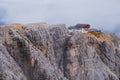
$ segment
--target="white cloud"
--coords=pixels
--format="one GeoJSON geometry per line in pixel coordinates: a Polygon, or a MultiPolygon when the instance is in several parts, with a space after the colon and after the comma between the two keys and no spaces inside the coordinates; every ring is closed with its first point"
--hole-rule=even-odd
{"type": "Polygon", "coordinates": [[[15,22],[23,23],[40,22],[57,23],[65,23],[69,25],[73,25],[77,23],[88,23],[92,25],[94,29],[96,27],[98,28],[107,30],[109,29],[113,30],[115,26],[119,24],[120,16],[120,11],[119,9],[120,5],[120,1],[118,0],[73,0],[75,1],[71,0],[1,0],[0,3],[4,8],[5,6],[6,12],[7,10],[8,18],[12,21],[10,22],[17,23],[15,22]]]}

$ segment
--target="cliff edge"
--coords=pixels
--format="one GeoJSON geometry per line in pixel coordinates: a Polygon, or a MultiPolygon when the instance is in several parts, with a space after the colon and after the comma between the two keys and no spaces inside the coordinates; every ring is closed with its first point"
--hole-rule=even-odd
{"type": "Polygon", "coordinates": [[[29,24],[25,25],[19,24],[14,24],[4,25],[0,27],[0,80],[120,80],[120,39],[116,36],[113,34],[108,34],[92,32],[89,32],[85,34],[78,32],[74,32],[71,34],[64,24],[54,25],[50,25],[43,23],[39,23],[41,24],[29,24]]]}

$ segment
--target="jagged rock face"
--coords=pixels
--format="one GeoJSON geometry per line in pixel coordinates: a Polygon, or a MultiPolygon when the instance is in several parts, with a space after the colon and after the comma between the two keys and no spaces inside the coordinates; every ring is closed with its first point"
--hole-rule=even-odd
{"type": "Polygon", "coordinates": [[[108,36],[113,40],[104,40],[106,39],[99,40],[99,38],[89,34],[83,34],[79,32],[73,32],[71,36],[68,29],[63,25],[51,25],[43,24],[45,25],[37,24],[30,24],[28,25],[19,25],[18,27],[11,25],[6,25],[2,27],[0,27],[0,80],[119,80],[120,78],[120,45],[119,47],[120,42],[119,38],[117,36],[109,34],[108,36]]]}

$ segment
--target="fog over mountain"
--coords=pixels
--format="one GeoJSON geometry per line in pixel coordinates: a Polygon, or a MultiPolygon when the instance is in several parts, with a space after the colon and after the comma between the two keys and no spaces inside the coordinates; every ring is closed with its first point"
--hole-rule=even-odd
{"type": "MultiPolygon", "coordinates": [[[[3,7],[7,13],[6,16],[8,17],[4,18],[4,21],[7,21],[7,23],[27,23],[42,22],[46,22],[52,24],[52,23],[56,24],[57,23],[64,23],[68,25],[74,25],[78,23],[87,23],[91,24],[91,27],[94,28],[100,29],[106,31],[114,32],[120,23],[120,10],[118,9],[120,6],[120,1],[118,0],[81,0],[44,0],[0,0],[0,7],[3,7]]],[[[0,13],[0,15],[1,15],[3,16],[4,15],[0,13]]],[[[1,23],[1,19],[0,17],[0,21],[1,23]]]]}

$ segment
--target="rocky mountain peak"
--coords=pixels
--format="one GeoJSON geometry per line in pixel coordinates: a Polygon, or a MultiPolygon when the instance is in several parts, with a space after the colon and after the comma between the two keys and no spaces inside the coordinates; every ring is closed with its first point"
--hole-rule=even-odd
{"type": "Polygon", "coordinates": [[[0,27],[0,80],[119,80],[120,78],[120,38],[113,34],[106,34],[102,32],[92,32],[84,33],[73,31],[72,34],[66,26],[65,24],[58,24],[54,25],[43,23],[35,23],[33,24],[25,24],[27,25],[19,24],[14,24],[2,25],[2,27],[0,27]]]}

